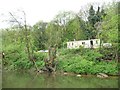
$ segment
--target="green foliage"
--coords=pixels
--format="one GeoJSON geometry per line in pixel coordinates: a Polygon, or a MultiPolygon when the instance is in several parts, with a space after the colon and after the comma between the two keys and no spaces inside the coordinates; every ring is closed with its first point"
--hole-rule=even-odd
{"type": "Polygon", "coordinates": [[[106,42],[117,43],[118,41],[118,15],[117,8],[118,10],[117,3],[110,5],[109,8],[106,9],[107,14],[105,18],[104,19],[103,18],[104,22],[102,22],[101,28],[102,30],[100,36],[100,38],[106,42]]]}
{"type": "Polygon", "coordinates": [[[3,64],[9,68],[7,69],[27,69],[31,68],[32,64],[29,60],[28,61],[27,54],[25,52],[21,51],[21,49],[19,45],[14,45],[16,46],[12,45],[10,45],[4,50],[5,56],[5,58],[3,60],[3,64]]]}
{"type": "Polygon", "coordinates": [[[45,49],[45,43],[47,39],[45,32],[47,24],[47,23],[41,21],[41,22],[36,23],[33,27],[33,31],[32,36],[33,34],[33,39],[34,49],[38,50],[43,49],[45,49]]]}
{"type": "Polygon", "coordinates": [[[92,61],[96,61],[96,59],[101,57],[104,55],[100,54],[99,50],[95,49],[96,50],[92,50],[88,48],[79,47],[81,48],[75,49],[61,49],[59,54],[62,56],[76,55],[79,55],[83,57],[87,60],[92,61]]]}
{"type": "Polygon", "coordinates": [[[93,50],[88,50],[85,54],[85,56],[84,56],[86,60],[93,61],[97,61],[97,58],[99,58],[103,56],[103,55],[98,52],[99,51],[93,50]]]}
{"type": "Polygon", "coordinates": [[[85,74],[91,74],[104,73],[109,74],[111,75],[116,74],[118,73],[117,64],[117,63],[113,61],[109,62],[103,61],[100,62],[96,61],[96,58],[99,58],[103,55],[99,53],[98,50],[94,50],[86,49],[86,52],[84,48],[84,51],[85,53],[81,55],[80,54],[80,49],[72,49],[64,50],[66,49],[62,50],[61,49],[59,57],[58,60],[59,58],[58,70],[62,70],[67,72],[71,72],[85,74]]]}
{"type": "Polygon", "coordinates": [[[45,65],[45,62],[43,61],[37,61],[36,64],[41,70],[45,65]]]}
{"type": "Polygon", "coordinates": [[[88,26],[87,30],[88,28],[88,35],[89,33],[88,38],[96,38],[98,33],[99,32],[98,27],[100,27],[100,25],[97,25],[97,24],[102,22],[104,17],[108,14],[105,13],[105,10],[102,8],[101,12],[100,9],[101,9],[98,5],[98,9],[96,12],[94,9],[92,4],[89,10],[88,21],[87,26],[88,26]]]}
{"type": "MultiPolygon", "coordinates": [[[[2,39],[3,45],[3,51],[5,54],[5,58],[3,60],[3,65],[9,70],[15,70],[22,69],[26,70],[31,68],[32,66],[33,68],[33,64],[28,58],[28,56],[26,47],[26,43],[24,43],[25,41],[24,36],[21,37],[21,34],[22,32],[18,30],[19,31],[15,30],[17,31],[12,30],[10,31],[4,30],[3,33],[3,41],[2,39]],[[18,36],[15,38],[15,37],[17,34],[18,36]]],[[[39,55],[35,56],[36,58],[40,60],[41,59],[42,61],[44,57],[43,55],[37,56],[39,55]]],[[[40,66],[40,63],[38,63],[38,66],[40,66]]],[[[42,63],[41,66],[43,65],[42,63]]]]}
{"type": "Polygon", "coordinates": [[[103,47],[100,49],[100,53],[104,56],[101,56],[105,59],[103,60],[113,60],[117,58],[117,53],[118,55],[117,51],[118,53],[118,47],[117,46],[119,45],[114,43],[111,48],[107,48],[103,47]]]}
{"type": "Polygon", "coordinates": [[[36,52],[34,52],[34,56],[36,63],[36,64],[39,68],[43,68],[45,64],[44,60],[47,56],[48,53],[36,52]]]}
{"type": "Polygon", "coordinates": [[[105,63],[107,62],[102,61],[104,62],[100,62],[98,63],[94,66],[93,67],[91,71],[93,73],[100,73],[100,72],[112,75],[116,75],[118,72],[118,70],[117,63],[113,61],[111,62],[105,63]]]}
{"type": "Polygon", "coordinates": [[[43,61],[46,57],[48,53],[36,52],[34,52],[34,56],[36,60],[40,60],[43,61]]]}
{"type": "Polygon", "coordinates": [[[61,28],[58,24],[57,26],[54,22],[50,22],[52,23],[49,23],[46,29],[46,32],[45,32],[47,39],[47,43],[46,44],[47,50],[49,46],[54,46],[55,44],[59,46],[57,47],[60,47],[62,42],[62,38],[61,40],[63,34],[62,33],[61,28]]]}
{"type": "Polygon", "coordinates": [[[73,20],[70,20],[66,26],[66,39],[71,40],[75,39],[76,40],[81,40],[86,39],[85,30],[84,31],[85,23],[80,17],[76,16],[73,20]]]}

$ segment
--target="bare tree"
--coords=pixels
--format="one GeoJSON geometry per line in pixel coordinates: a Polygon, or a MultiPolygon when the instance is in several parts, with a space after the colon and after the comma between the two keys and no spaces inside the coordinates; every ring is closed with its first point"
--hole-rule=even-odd
{"type": "Polygon", "coordinates": [[[17,23],[20,29],[21,28],[24,32],[25,39],[26,45],[26,47],[28,58],[34,65],[37,71],[39,72],[39,70],[34,59],[33,54],[33,49],[32,51],[31,46],[32,46],[29,38],[29,31],[28,33],[29,30],[27,26],[26,19],[26,15],[24,11],[22,11],[24,19],[23,17],[23,23],[22,23],[18,20],[17,19],[11,12],[8,13],[12,16],[12,20],[9,22],[17,23]]]}

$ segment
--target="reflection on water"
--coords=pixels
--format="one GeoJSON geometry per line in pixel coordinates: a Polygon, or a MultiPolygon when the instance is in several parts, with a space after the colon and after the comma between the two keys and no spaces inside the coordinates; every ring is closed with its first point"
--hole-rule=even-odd
{"type": "Polygon", "coordinates": [[[11,72],[8,73],[4,72],[3,77],[3,88],[117,88],[118,86],[118,78],[116,77],[110,77],[105,79],[101,79],[94,76],[90,76],[76,77],[76,75],[72,75],[66,76],[58,74],[60,75],[50,75],[46,73],[42,74],[37,74],[39,75],[25,73],[11,72]]]}

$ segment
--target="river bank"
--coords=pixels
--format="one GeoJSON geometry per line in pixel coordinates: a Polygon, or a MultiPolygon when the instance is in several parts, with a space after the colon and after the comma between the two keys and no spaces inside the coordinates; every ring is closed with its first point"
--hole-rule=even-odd
{"type": "MultiPolygon", "coordinates": [[[[56,67],[56,71],[60,71],[69,73],[69,72],[86,75],[96,75],[100,73],[102,73],[106,74],[110,76],[113,75],[117,75],[118,73],[119,65],[117,61],[118,60],[113,59],[108,61],[109,60],[102,60],[103,57],[106,58],[104,54],[105,53],[99,53],[105,50],[103,49],[87,49],[83,48],[75,49],[69,49],[63,48],[65,49],[61,49],[57,50],[57,54],[55,60],[53,61],[57,62],[56,67]]],[[[16,70],[20,71],[21,70],[28,70],[33,72],[35,69],[35,67],[33,63],[29,61],[27,57],[26,56],[19,59],[16,57],[10,54],[7,54],[3,60],[3,68],[10,71],[13,70],[13,71],[16,70]],[[24,58],[23,60],[21,59],[24,58]],[[12,58],[14,59],[11,59],[12,58]]],[[[43,70],[45,67],[45,59],[50,57],[49,56],[48,53],[35,52],[34,54],[36,66],[37,66],[39,70],[43,70]]]]}
{"type": "Polygon", "coordinates": [[[103,78],[99,78],[93,75],[83,75],[80,77],[75,76],[78,74],[76,74],[70,73],[66,75],[65,76],[63,72],[62,74],[60,73],[51,74],[47,73],[40,73],[42,74],[37,73],[33,73],[19,72],[15,71],[17,72],[13,72],[9,71],[11,72],[3,72],[4,76],[3,74],[3,88],[118,88],[118,77],[111,77],[111,76],[107,78],[101,79],[103,78]]]}
{"type": "MultiPolygon", "coordinates": [[[[9,73],[10,72],[16,73],[17,72],[17,73],[20,72],[20,73],[27,73],[29,74],[35,76],[35,75],[39,75],[39,74],[49,74],[49,75],[61,75],[61,76],[76,76],[76,77],[98,77],[98,78],[110,78],[113,77],[113,78],[116,77],[116,78],[119,77],[119,74],[115,74],[115,75],[109,75],[104,73],[98,73],[98,74],[80,74],[80,73],[74,73],[74,72],[64,72],[64,71],[60,71],[60,70],[58,70],[54,72],[51,72],[51,73],[46,71],[42,71],[41,69],[40,72],[36,71],[35,68],[29,69],[29,70],[5,70],[4,68],[2,72],[9,73]],[[107,77],[104,77],[104,75],[107,75],[107,77]],[[100,75],[100,74],[104,74],[104,75],[100,75]],[[98,75],[100,75],[100,77],[98,75]],[[102,77],[103,76],[103,77],[102,77]]],[[[3,75],[5,74],[3,73],[3,75]]]]}

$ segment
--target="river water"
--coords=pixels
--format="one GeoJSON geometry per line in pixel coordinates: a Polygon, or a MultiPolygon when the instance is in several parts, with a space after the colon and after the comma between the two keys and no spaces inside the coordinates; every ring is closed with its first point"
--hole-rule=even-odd
{"type": "Polygon", "coordinates": [[[42,74],[35,74],[35,73],[33,74],[21,72],[4,72],[3,74],[2,87],[5,88],[118,88],[118,77],[101,78],[99,78],[95,76],[86,76],[78,77],[75,75],[71,75],[55,74],[50,74],[46,73],[42,74]]]}

